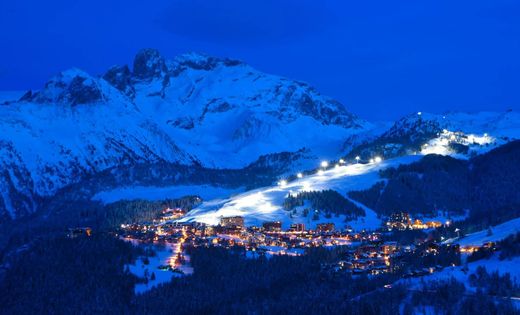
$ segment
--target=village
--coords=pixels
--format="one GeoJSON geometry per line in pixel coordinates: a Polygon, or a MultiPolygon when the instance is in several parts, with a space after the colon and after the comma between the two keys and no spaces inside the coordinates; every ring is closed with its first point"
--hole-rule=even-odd
{"type": "MultiPolygon", "coordinates": [[[[408,213],[396,213],[391,215],[380,229],[373,231],[355,231],[348,227],[338,227],[333,223],[318,223],[315,229],[307,229],[304,223],[292,223],[289,229],[283,230],[281,221],[264,222],[261,226],[246,226],[242,216],[221,217],[219,224],[214,226],[196,222],[178,222],[185,215],[185,211],[178,209],[163,209],[161,216],[152,222],[121,225],[117,235],[124,239],[146,243],[168,244],[175,249],[165,265],[159,269],[181,273],[181,266],[187,263],[185,251],[191,247],[219,247],[229,249],[240,247],[245,250],[247,257],[253,258],[261,256],[286,255],[297,256],[304,255],[307,248],[343,246],[347,249],[340,259],[333,263],[322,263],[321,270],[331,273],[348,273],[354,275],[375,275],[406,270],[404,277],[420,276],[442,270],[444,266],[440,263],[423,268],[407,266],[406,257],[412,255],[421,256],[438,255],[442,252],[454,253],[460,256],[460,252],[469,252],[457,245],[437,243],[431,240],[422,240],[413,244],[403,245],[393,240],[387,240],[392,231],[419,230],[431,231],[442,226],[449,226],[451,222],[413,220],[408,213]]],[[[452,265],[456,262],[452,259],[445,264],[452,265]]]]}

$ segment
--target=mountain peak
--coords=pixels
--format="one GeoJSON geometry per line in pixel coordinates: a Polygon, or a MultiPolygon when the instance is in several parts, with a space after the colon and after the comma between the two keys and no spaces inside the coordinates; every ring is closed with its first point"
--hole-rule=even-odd
{"type": "Polygon", "coordinates": [[[24,100],[33,101],[37,103],[65,103],[75,105],[93,103],[103,100],[103,92],[98,80],[80,69],[72,68],[62,72],[50,79],[42,90],[31,95],[29,100],[26,95],[24,100]]]}
{"type": "Polygon", "coordinates": [[[146,48],[139,51],[136,55],[134,59],[133,68],[133,74],[135,78],[142,80],[149,80],[158,77],[160,77],[162,73],[166,72],[165,60],[157,49],[146,48]]]}
{"type": "Polygon", "coordinates": [[[131,97],[135,96],[135,89],[132,84],[132,73],[127,65],[121,66],[117,65],[112,67],[103,75],[103,79],[105,80],[113,86],[127,95],[131,97]]]}

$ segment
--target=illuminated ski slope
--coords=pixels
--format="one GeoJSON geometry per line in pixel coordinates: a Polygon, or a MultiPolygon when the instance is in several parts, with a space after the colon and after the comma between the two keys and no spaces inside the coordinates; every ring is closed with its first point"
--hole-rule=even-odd
{"type": "Polygon", "coordinates": [[[338,228],[342,228],[347,224],[356,229],[370,229],[379,227],[381,223],[373,211],[365,207],[366,217],[353,222],[345,223],[345,216],[333,217],[328,219],[321,216],[319,220],[310,220],[311,215],[306,217],[300,216],[290,216],[290,212],[283,209],[284,198],[289,194],[293,194],[303,191],[315,191],[327,189],[333,189],[344,195],[349,191],[369,188],[380,179],[378,171],[387,167],[410,163],[420,159],[421,155],[403,157],[377,163],[363,164],[355,164],[340,166],[324,171],[319,171],[315,174],[306,176],[290,182],[280,181],[279,186],[267,187],[249,191],[229,198],[205,202],[197,208],[191,211],[181,221],[196,221],[214,225],[219,223],[221,217],[238,216],[243,216],[247,225],[260,225],[264,221],[280,220],[286,229],[292,223],[304,223],[312,229],[319,222],[334,222],[338,228]]]}

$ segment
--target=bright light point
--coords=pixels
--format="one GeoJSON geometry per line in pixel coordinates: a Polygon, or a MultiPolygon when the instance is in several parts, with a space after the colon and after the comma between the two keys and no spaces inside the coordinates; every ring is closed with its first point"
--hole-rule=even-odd
{"type": "Polygon", "coordinates": [[[340,166],[341,165],[337,164],[336,163],[335,168],[339,168],[340,166]]]}
{"type": "Polygon", "coordinates": [[[422,114],[422,112],[418,112],[417,115],[421,116],[422,114]]]}
{"type": "Polygon", "coordinates": [[[456,140],[456,136],[455,135],[451,135],[450,137],[450,141],[451,139],[452,141],[456,140]]]}
{"type": "Polygon", "coordinates": [[[373,158],[369,160],[370,163],[374,163],[374,159],[373,158]]]}
{"type": "Polygon", "coordinates": [[[382,162],[382,158],[378,156],[376,157],[375,157],[374,161],[377,163],[381,163],[382,162]]]}
{"type": "Polygon", "coordinates": [[[345,160],[341,159],[339,161],[340,164],[344,164],[345,162],[345,160]]]}
{"type": "Polygon", "coordinates": [[[287,185],[287,181],[285,180],[280,180],[278,184],[279,184],[279,186],[283,187],[287,185]]]}
{"type": "Polygon", "coordinates": [[[427,143],[422,146],[424,147],[428,147],[428,144],[427,143]]]}
{"type": "Polygon", "coordinates": [[[443,133],[448,133],[448,130],[447,129],[443,129],[443,133]]]}
{"type": "Polygon", "coordinates": [[[328,167],[329,163],[326,161],[322,161],[321,163],[321,167],[325,167],[324,168],[328,167]]]}
{"type": "Polygon", "coordinates": [[[488,134],[486,133],[484,133],[484,137],[488,137],[488,134]]]}
{"type": "Polygon", "coordinates": [[[355,158],[358,162],[360,160],[360,156],[356,156],[355,158]]]}
{"type": "Polygon", "coordinates": [[[303,174],[301,173],[297,173],[297,178],[303,178],[303,174]]]}
{"type": "Polygon", "coordinates": [[[322,170],[318,170],[317,174],[319,175],[323,175],[324,173],[324,171],[322,170]]]}

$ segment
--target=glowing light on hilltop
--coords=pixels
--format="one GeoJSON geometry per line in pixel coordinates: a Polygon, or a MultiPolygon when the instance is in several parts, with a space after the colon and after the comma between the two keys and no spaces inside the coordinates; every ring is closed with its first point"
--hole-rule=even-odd
{"type": "Polygon", "coordinates": [[[300,173],[297,173],[297,178],[301,179],[302,177],[303,179],[303,175],[300,171],[300,173]]]}
{"type": "Polygon", "coordinates": [[[375,160],[372,158],[368,161],[371,163],[374,163],[375,160]]]}
{"type": "Polygon", "coordinates": [[[321,165],[321,167],[325,168],[329,166],[329,165],[328,161],[322,161],[320,165],[321,165]]]}
{"type": "Polygon", "coordinates": [[[488,133],[484,133],[484,137],[488,137],[488,133]]]}
{"type": "Polygon", "coordinates": [[[382,162],[382,158],[378,156],[374,158],[375,163],[381,163],[382,162]]]}
{"type": "Polygon", "coordinates": [[[355,158],[358,163],[360,160],[360,156],[356,156],[355,158]]]}
{"type": "Polygon", "coordinates": [[[455,141],[456,139],[456,137],[453,133],[450,137],[450,140],[455,141]]]}
{"type": "Polygon", "coordinates": [[[417,111],[417,115],[421,116],[422,114],[423,113],[419,111],[418,113],[417,111]]]}
{"type": "Polygon", "coordinates": [[[345,160],[341,159],[339,161],[340,164],[345,164],[345,160]]]}
{"type": "Polygon", "coordinates": [[[285,180],[280,180],[278,183],[279,186],[284,187],[287,185],[287,181],[285,180]]]}
{"type": "Polygon", "coordinates": [[[324,173],[324,171],[322,170],[318,170],[317,174],[319,175],[323,175],[324,173]]]}

